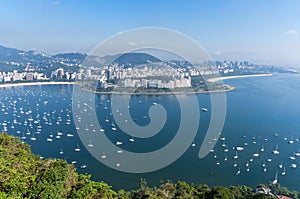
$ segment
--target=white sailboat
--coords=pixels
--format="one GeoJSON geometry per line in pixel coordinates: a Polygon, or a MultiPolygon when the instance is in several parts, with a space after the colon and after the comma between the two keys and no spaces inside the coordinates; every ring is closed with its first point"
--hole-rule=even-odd
{"type": "Polygon", "coordinates": [[[289,142],[289,144],[293,144],[294,142],[293,136],[292,135],[291,140],[289,140],[288,144],[289,142]]]}
{"type": "Polygon", "coordinates": [[[258,151],[251,156],[255,157],[259,157],[259,155],[258,151]]]}
{"type": "Polygon", "coordinates": [[[89,144],[86,146],[90,147],[93,147],[94,146],[91,142],[91,138],[89,141],[89,144]]]}
{"type": "Polygon", "coordinates": [[[245,165],[247,168],[249,166],[249,162],[248,159],[245,165]]]}
{"type": "Polygon", "coordinates": [[[106,157],[105,152],[103,152],[103,154],[101,156],[102,160],[103,159],[107,158],[107,155],[106,157]]]}
{"type": "Polygon", "coordinates": [[[271,152],[275,155],[278,155],[279,153],[278,149],[278,145],[277,144],[275,150],[272,151],[274,152],[271,152]]]}
{"type": "Polygon", "coordinates": [[[293,164],[290,165],[290,168],[295,168],[293,169],[297,168],[297,165],[293,163],[293,164]]]}
{"type": "Polygon", "coordinates": [[[32,138],[31,136],[30,140],[35,141],[36,141],[36,137],[33,135],[36,133],[32,133],[32,138]]]}
{"type": "Polygon", "coordinates": [[[300,149],[298,149],[298,151],[293,154],[297,157],[300,157],[300,149]]]}
{"type": "Polygon", "coordinates": [[[239,155],[238,157],[238,151],[236,151],[235,156],[234,154],[233,159],[238,159],[239,155]]]}
{"type": "Polygon", "coordinates": [[[64,154],[63,150],[61,148],[59,154],[62,155],[64,154]]]}
{"type": "Polygon", "coordinates": [[[76,151],[74,152],[80,152],[81,150],[79,147],[78,143],[77,146],[74,150],[76,151]]]}
{"type": "Polygon", "coordinates": [[[236,173],[236,175],[239,175],[241,172],[240,167],[236,173]]]}
{"type": "Polygon", "coordinates": [[[278,166],[280,169],[283,167],[282,161],[278,166]]]}
{"type": "Polygon", "coordinates": [[[84,164],[79,167],[82,169],[84,169],[88,167],[86,166],[88,165],[84,164]]]}
{"type": "Polygon", "coordinates": [[[282,173],[281,174],[282,176],[286,175],[286,170],[284,166],[282,173]]]}
{"type": "MultiPolygon", "coordinates": [[[[130,142],[134,142],[135,141],[133,137],[133,133],[132,136],[129,140],[130,142]]],[[[193,145],[192,144],[192,146],[193,146],[193,145]]]]}
{"type": "Polygon", "coordinates": [[[25,134],[24,136],[24,131],[23,134],[21,138],[23,140],[27,139],[26,138],[25,134]]]}
{"type": "Polygon", "coordinates": [[[68,132],[67,137],[74,137],[74,135],[70,133],[69,134],[68,132]]]}
{"type": "Polygon", "coordinates": [[[247,165],[246,171],[249,172],[250,171],[250,167],[248,166],[247,165]]]}
{"type": "Polygon", "coordinates": [[[275,184],[273,185],[277,184],[278,180],[277,181],[278,176],[278,172],[276,172],[275,178],[272,182],[272,184],[275,184]]]}
{"type": "Polygon", "coordinates": [[[225,153],[229,152],[229,150],[227,146],[224,150],[225,153]]]}
{"type": "Polygon", "coordinates": [[[237,167],[238,165],[237,161],[235,161],[235,164],[234,162],[233,167],[237,167]]]}

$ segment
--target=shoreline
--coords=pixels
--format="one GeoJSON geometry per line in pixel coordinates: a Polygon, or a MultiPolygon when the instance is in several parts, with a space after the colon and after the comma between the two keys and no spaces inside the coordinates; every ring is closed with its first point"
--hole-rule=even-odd
{"type": "Polygon", "coordinates": [[[242,75],[228,76],[222,77],[218,77],[207,79],[208,82],[215,82],[223,80],[232,79],[240,78],[255,77],[259,77],[274,76],[270,73],[266,73],[262,74],[258,74],[244,75],[242,75]]]}
{"type": "MultiPolygon", "coordinates": [[[[232,91],[236,89],[235,87],[230,85],[224,84],[228,89],[224,90],[220,89],[218,90],[206,91],[190,92],[192,91],[184,92],[185,91],[179,92],[170,92],[146,93],[132,93],[135,95],[166,95],[177,94],[181,95],[200,94],[206,94],[213,93],[228,92],[232,91]]],[[[21,86],[30,86],[51,85],[73,85],[77,83],[75,82],[24,82],[22,83],[16,83],[0,84],[0,88],[20,87],[21,86]]],[[[268,73],[264,73],[266,74],[260,74],[242,75],[228,76],[222,77],[218,77],[207,79],[207,81],[212,83],[215,82],[230,79],[242,78],[253,77],[261,77],[272,76],[272,74],[268,73]]],[[[120,95],[129,94],[125,92],[124,93],[120,92],[105,92],[93,91],[85,89],[80,89],[84,91],[97,94],[118,94],[120,95]]]]}
{"type": "Polygon", "coordinates": [[[159,92],[155,93],[145,92],[137,93],[119,92],[112,92],[114,91],[107,92],[93,91],[81,88],[82,91],[96,94],[100,94],[111,95],[111,94],[118,95],[125,95],[129,94],[134,95],[184,95],[201,94],[219,93],[225,92],[229,92],[232,91],[236,89],[234,86],[226,85],[229,88],[225,90],[218,89],[220,90],[202,91],[190,91],[186,92],[182,91],[176,92],[159,92]]]}
{"type": "Polygon", "coordinates": [[[23,83],[14,83],[4,84],[0,84],[0,88],[16,87],[23,86],[32,86],[47,85],[56,85],[71,84],[75,84],[75,82],[25,82],[23,83]]]}

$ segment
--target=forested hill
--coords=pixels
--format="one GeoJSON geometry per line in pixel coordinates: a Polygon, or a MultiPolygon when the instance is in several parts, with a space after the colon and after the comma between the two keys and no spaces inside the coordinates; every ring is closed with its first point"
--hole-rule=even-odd
{"type": "MultiPolygon", "coordinates": [[[[206,185],[197,185],[191,184],[181,181],[174,183],[168,181],[163,183],[158,188],[149,188],[143,179],[139,182],[140,188],[136,190],[127,191],[121,190],[117,191],[104,182],[96,182],[91,180],[89,175],[78,174],[73,166],[68,164],[65,160],[51,159],[41,160],[39,156],[33,154],[30,150],[29,145],[22,143],[19,138],[7,135],[6,133],[0,133],[0,199],[17,199],[26,198],[30,199],[37,198],[51,198],[55,199],[64,198],[73,198],[75,199],[86,198],[90,199],[95,198],[117,198],[121,199],[132,198],[149,198],[153,199],[164,198],[205,198],[212,199],[217,198],[232,199],[237,198],[241,199],[262,198],[274,198],[272,195],[255,194],[252,188],[240,185],[236,186],[232,186],[228,188],[219,186],[210,188],[206,185]]],[[[295,198],[299,197],[298,192],[291,192],[285,189],[277,189],[295,198]]]]}

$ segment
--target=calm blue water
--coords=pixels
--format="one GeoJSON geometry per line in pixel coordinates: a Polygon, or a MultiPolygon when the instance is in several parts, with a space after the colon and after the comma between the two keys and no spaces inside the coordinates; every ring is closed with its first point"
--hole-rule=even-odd
{"type": "MultiPolygon", "coordinates": [[[[287,74],[275,76],[226,80],[226,83],[233,85],[238,89],[227,93],[227,107],[226,120],[221,136],[226,138],[225,142],[219,140],[214,149],[209,155],[202,159],[198,159],[198,153],[210,120],[210,112],[201,112],[201,117],[199,130],[194,142],[196,146],[191,146],[179,159],[170,165],[160,170],[143,174],[132,174],[116,171],[104,165],[90,155],[79,139],[73,119],[78,120],[79,115],[73,115],[72,108],[72,85],[56,85],[21,87],[0,89],[0,104],[1,108],[0,115],[0,128],[15,136],[26,137],[25,142],[31,145],[33,152],[47,158],[63,158],[70,162],[77,161],[76,165],[78,172],[91,173],[94,180],[104,180],[117,189],[122,188],[129,189],[137,187],[137,183],[140,178],[146,178],[150,186],[158,185],[161,180],[170,179],[174,181],[185,180],[189,182],[216,185],[245,184],[254,187],[259,184],[273,180],[277,171],[279,183],[292,189],[300,191],[300,183],[298,179],[300,175],[300,157],[290,161],[290,156],[294,156],[300,146],[300,94],[300,75],[287,74]],[[242,146],[244,150],[238,152],[238,158],[234,160],[235,151],[233,146],[242,146]],[[286,176],[281,176],[282,170],[277,166],[282,162],[286,170],[286,176]],[[279,155],[273,155],[272,152],[278,144],[279,155]],[[81,149],[80,153],[73,151],[78,145],[81,149]],[[290,168],[290,164],[298,164],[296,169],[290,168]],[[248,160],[250,172],[246,172],[246,165],[248,160]],[[251,156],[258,151],[259,157],[251,156]],[[52,142],[47,142],[47,139],[52,137],[52,142]],[[293,145],[287,142],[293,139],[293,145]],[[84,170],[81,165],[88,165],[84,170]],[[59,133],[63,133],[60,137],[56,137],[59,133]],[[68,133],[75,137],[67,137],[68,133]],[[241,173],[236,175],[239,168],[241,173]],[[264,151],[260,152],[263,145],[264,151]],[[228,148],[228,153],[223,151],[228,148]],[[33,136],[37,140],[31,140],[33,136]],[[226,143],[226,147],[221,146],[226,143]],[[276,132],[278,136],[274,136],[276,132]],[[236,163],[236,167],[232,166],[236,163]]],[[[148,114],[149,107],[155,102],[164,106],[168,114],[167,121],[161,132],[149,139],[141,139],[135,138],[135,142],[129,142],[130,136],[119,131],[115,132],[111,130],[112,118],[110,108],[110,95],[96,95],[95,100],[97,116],[106,134],[112,142],[123,141],[122,149],[137,152],[147,152],[159,149],[170,142],[174,137],[179,125],[180,115],[180,108],[175,96],[134,96],[131,100],[131,115],[137,124],[142,126],[147,125],[150,121],[148,114]]],[[[200,107],[206,106],[210,111],[210,96],[206,94],[197,95],[200,107]]],[[[93,131],[94,127],[88,126],[89,131],[93,131]]]]}

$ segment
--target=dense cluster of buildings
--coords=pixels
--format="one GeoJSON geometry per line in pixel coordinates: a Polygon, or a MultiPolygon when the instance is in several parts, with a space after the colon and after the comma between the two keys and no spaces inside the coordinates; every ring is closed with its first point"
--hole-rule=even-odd
{"type": "Polygon", "coordinates": [[[141,66],[135,67],[126,67],[115,64],[111,65],[98,69],[89,69],[84,71],[82,70],[78,75],[79,80],[86,78],[95,80],[99,81],[97,86],[101,88],[116,87],[124,87],[126,88],[131,87],[154,88],[167,88],[172,89],[176,88],[191,87],[191,77],[190,73],[182,69],[175,69],[169,66],[164,63],[157,63],[153,64],[149,64],[141,66]]]}
{"type": "Polygon", "coordinates": [[[68,72],[65,72],[63,68],[58,68],[58,69],[52,72],[51,71],[50,79],[53,80],[75,80],[75,79],[77,75],[77,73],[76,72],[72,73],[68,72]]]}
{"type": "Polygon", "coordinates": [[[25,81],[31,81],[38,80],[40,81],[49,79],[45,76],[45,74],[44,73],[32,72],[19,72],[16,70],[12,71],[14,72],[0,72],[0,83],[16,82],[25,81]]]}
{"type": "Polygon", "coordinates": [[[42,73],[36,72],[32,70],[22,72],[18,72],[18,70],[14,70],[11,72],[0,72],[0,83],[9,83],[27,81],[40,81],[59,80],[75,80],[76,76],[76,73],[73,73],[65,72],[63,68],[58,68],[60,69],[55,70],[51,73],[50,77],[47,77],[45,73],[42,73]]]}
{"type": "MultiPolygon", "coordinates": [[[[135,66],[126,66],[117,64],[113,64],[100,67],[91,67],[85,68],[80,65],[81,69],[77,72],[71,72],[65,68],[59,68],[46,74],[42,71],[28,67],[20,73],[17,69],[11,72],[0,72],[0,83],[5,83],[25,81],[70,81],[90,79],[97,81],[100,88],[117,87],[115,86],[124,87],[162,88],[175,88],[192,87],[192,76],[218,75],[225,76],[242,74],[269,73],[279,70],[275,67],[256,65],[246,61],[239,62],[235,61],[223,61],[196,63],[193,66],[185,62],[177,61],[171,62],[158,62],[135,66]]],[[[69,60],[64,60],[67,62],[74,63],[69,60]]],[[[69,67],[73,67],[75,65],[69,65],[69,67]]]]}

